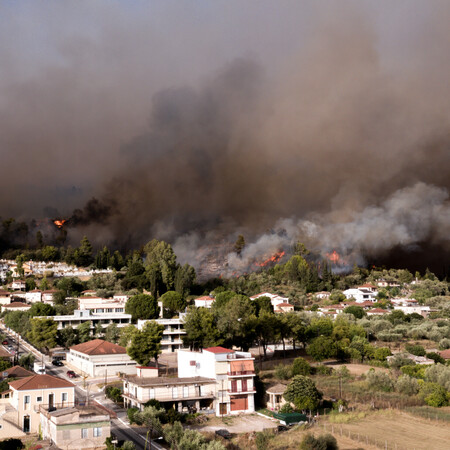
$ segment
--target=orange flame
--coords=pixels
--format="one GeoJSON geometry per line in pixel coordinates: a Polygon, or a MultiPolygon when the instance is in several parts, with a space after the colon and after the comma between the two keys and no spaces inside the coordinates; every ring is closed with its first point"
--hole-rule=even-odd
{"type": "Polygon", "coordinates": [[[260,263],[256,262],[255,265],[259,267],[264,267],[271,263],[275,263],[281,260],[281,259],[285,254],[285,252],[284,251],[280,251],[271,256],[262,262],[260,263]]]}
{"type": "Polygon", "coordinates": [[[58,220],[54,220],[53,222],[57,227],[57,228],[61,229],[66,221],[68,220],[64,219],[56,219],[58,220]]]}
{"type": "Polygon", "coordinates": [[[339,255],[334,249],[332,253],[326,253],[326,257],[334,264],[338,264],[339,263],[341,259],[339,255]]]}

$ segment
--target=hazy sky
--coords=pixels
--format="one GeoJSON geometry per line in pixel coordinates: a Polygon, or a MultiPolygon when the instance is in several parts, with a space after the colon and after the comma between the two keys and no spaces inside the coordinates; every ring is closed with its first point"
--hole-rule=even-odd
{"type": "Polygon", "coordinates": [[[107,234],[118,239],[131,214],[137,237],[167,236],[196,230],[201,222],[208,228],[243,228],[259,232],[271,227],[279,219],[325,214],[328,221],[342,223],[369,207],[380,205],[402,188],[432,185],[449,188],[450,8],[448,1],[232,1],[74,1],[5,1],[0,3],[0,216],[38,217],[48,214],[51,207],[68,216],[94,195],[114,207],[107,234]]]}

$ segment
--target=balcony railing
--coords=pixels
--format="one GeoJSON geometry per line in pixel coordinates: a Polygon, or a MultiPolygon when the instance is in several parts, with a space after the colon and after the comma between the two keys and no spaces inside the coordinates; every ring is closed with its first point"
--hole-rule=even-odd
{"type": "MultiPolygon", "coordinates": [[[[155,399],[161,402],[168,401],[175,401],[192,400],[206,398],[214,398],[214,392],[211,391],[207,393],[193,394],[190,393],[188,396],[182,396],[182,395],[175,397],[172,395],[157,395],[154,397],[152,399],[155,399]]],[[[136,397],[135,395],[123,392],[123,396],[137,401],[141,403],[145,403],[151,400],[149,397],[141,398],[136,397]]]]}
{"type": "Polygon", "coordinates": [[[247,388],[246,390],[238,389],[234,390],[230,389],[228,389],[228,393],[231,394],[237,394],[250,393],[254,393],[257,391],[253,388],[247,388]]]}
{"type": "Polygon", "coordinates": [[[255,371],[253,370],[249,370],[245,371],[233,371],[227,372],[228,376],[239,376],[250,375],[254,375],[255,373],[255,371]]]}

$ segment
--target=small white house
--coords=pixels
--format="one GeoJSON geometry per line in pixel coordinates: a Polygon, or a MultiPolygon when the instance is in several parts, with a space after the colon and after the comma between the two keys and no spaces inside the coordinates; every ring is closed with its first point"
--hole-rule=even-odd
{"type": "Polygon", "coordinates": [[[362,288],[352,288],[354,289],[350,289],[343,291],[343,293],[347,299],[349,299],[354,298],[357,303],[361,303],[367,301],[369,301],[376,302],[376,298],[377,292],[372,291],[368,289],[362,288]]]}
{"type": "Polygon", "coordinates": [[[40,290],[36,289],[31,291],[30,291],[25,294],[25,298],[27,302],[31,303],[35,303],[43,301],[42,300],[42,293],[40,290]]]}
{"type": "Polygon", "coordinates": [[[97,339],[73,346],[67,356],[67,362],[75,368],[78,372],[87,374],[92,377],[98,377],[117,376],[118,373],[131,374],[136,374],[136,362],[129,357],[125,348],[121,346],[100,339],[97,339]]]}
{"type": "Polygon", "coordinates": [[[210,296],[202,296],[195,299],[194,302],[195,307],[198,307],[211,308],[215,300],[215,298],[210,296]]]}

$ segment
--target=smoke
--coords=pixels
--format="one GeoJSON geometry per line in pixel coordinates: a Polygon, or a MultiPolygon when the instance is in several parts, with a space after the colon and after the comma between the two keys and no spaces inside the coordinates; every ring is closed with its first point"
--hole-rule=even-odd
{"type": "Polygon", "coordinates": [[[424,14],[414,16],[405,5],[392,6],[388,12],[368,2],[281,2],[274,11],[269,2],[260,2],[244,11],[235,1],[187,11],[170,1],[156,12],[152,7],[92,6],[90,2],[67,3],[44,13],[29,3],[18,16],[52,23],[47,32],[32,33],[33,25],[26,22],[27,35],[17,36],[18,20],[11,10],[3,11],[11,23],[3,33],[10,33],[18,52],[3,44],[0,53],[10,62],[0,69],[0,142],[4,166],[9,168],[0,179],[0,188],[11,193],[1,199],[1,214],[33,215],[47,207],[56,208],[62,216],[69,217],[68,241],[76,242],[86,233],[96,245],[108,244],[121,248],[136,247],[155,237],[172,242],[181,261],[199,265],[225,263],[228,271],[245,271],[255,261],[282,250],[289,251],[298,239],[323,255],[334,248],[357,263],[388,255],[397,246],[410,251],[430,242],[446,251],[450,219],[448,210],[450,122],[449,112],[450,41],[448,4],[439,1],[416,5],[424,14]],[[248,244],[240,257],[230,251],[238,233],[245,235],[248,244]],[[33,37],[44,47],[42,58],[25,58],[33,37]],[[85,22],[86,17],[102,17],[101,27],[96,19],[85,22]]]}

